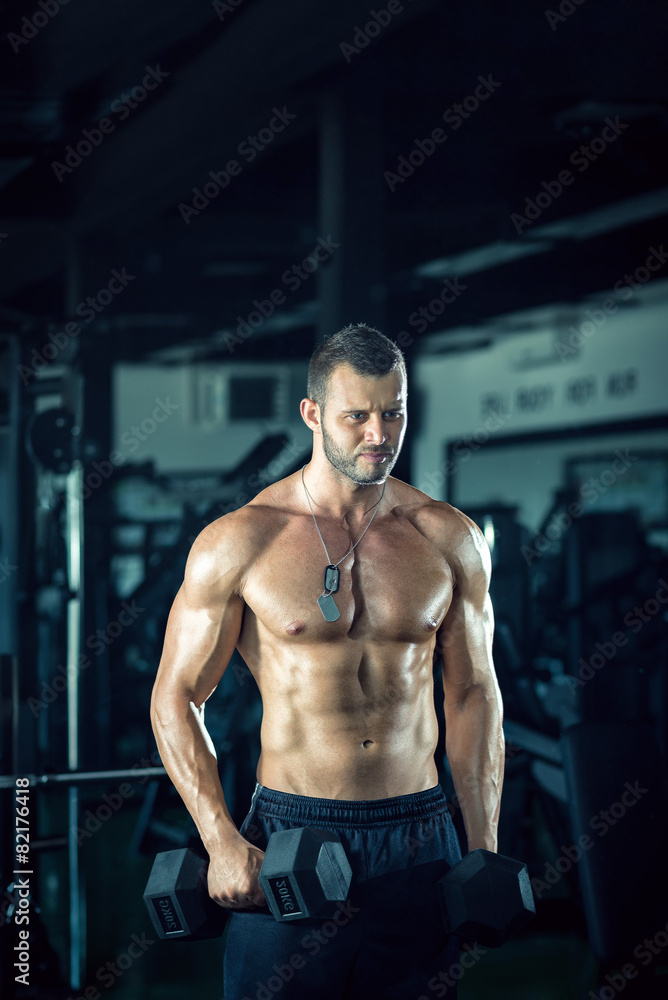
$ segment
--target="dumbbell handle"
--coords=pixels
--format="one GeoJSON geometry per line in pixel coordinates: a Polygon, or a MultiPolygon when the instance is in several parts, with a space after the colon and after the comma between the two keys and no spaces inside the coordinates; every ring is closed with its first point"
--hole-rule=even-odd
{"type": "MultiPolygon", "coordinates": [[[[279,923],[311,916],[330,916],[328,910],[347,898],[352,873],[338,834],[312,828],[301,828],[276,832],[271,835],[259,877],[259,882],[272,915],[279,923]]],[[[161,937],[180,938],[196,936],[191,929],[205,927],[205,936],[218,936],[222,932],[228,909],[212,900],[208,892],[208,862],[190,849],[183,848],[157,854],[144,894],[144,899],[156,931],[161,937]]]]}

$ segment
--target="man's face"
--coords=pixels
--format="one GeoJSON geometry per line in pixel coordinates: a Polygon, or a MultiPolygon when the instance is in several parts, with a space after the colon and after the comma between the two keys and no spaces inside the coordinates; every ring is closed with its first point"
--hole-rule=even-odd
{"type": "Polygon", "coordinates": [[[406,427],[406,383],[398,371],[381,378],[369,378],[358,375],[349,365],[338,365],[329,378],[327,401],[321,420],[324,453],[331,464],[341,474],[359,485],[382,484],[389,475],[399,455],[406,427]]]}

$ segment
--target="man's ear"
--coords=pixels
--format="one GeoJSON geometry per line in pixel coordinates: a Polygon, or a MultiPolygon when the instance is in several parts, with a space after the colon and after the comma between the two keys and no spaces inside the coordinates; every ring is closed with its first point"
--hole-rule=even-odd
{"type": "Polygon", "coordinates": [[[302,418],[309,429],[318,434],[321,433],[321,413],[319,404],[308,398],[303,398],[300,404],[300,411],[302,418]]]}

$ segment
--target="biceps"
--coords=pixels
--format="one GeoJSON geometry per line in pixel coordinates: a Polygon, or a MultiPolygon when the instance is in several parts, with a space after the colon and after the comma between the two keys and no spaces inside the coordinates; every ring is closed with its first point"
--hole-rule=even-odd
{"type": "Polygon", "coordinates": [[[439,632],[437,648],[442,658],[443,678],[445,689],[474,686],[483,683],[492,668],[492,642],[494,623],[492,604],[488,593],[479,607],[474,602],[456,594],[446,616],[439,632]]]}
{"type": "Polygon", "coordinates": [[[234,650],[240,631],[243,612],[243,600],[234,594],[221,608],[188,607],[182,586],[173,604],[168,621],[162,655],[156,679],[155,695],[177,694],[186,697],[198,707],[211,695],[223,675],[234,650]]]}

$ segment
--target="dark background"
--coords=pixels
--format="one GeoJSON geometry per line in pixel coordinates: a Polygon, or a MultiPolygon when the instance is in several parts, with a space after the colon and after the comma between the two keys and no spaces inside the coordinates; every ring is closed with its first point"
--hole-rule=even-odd
{"type": "MultiPolygon", "coordinates": [[[[301,397],[306,361],[321,338],[352,321],[374,324],[404,347],[412,386],[418,355],[448,353],[450,335],[520,310],[599,297],[667,237],[668,88],[665,4],[660,2],[494,3],[421,0],[371,8],[361,2],[150,0],[140,3],[0,3],[0,594],[3,776],[52,774],[159,767],[147,711],[167,616],[192,539],[206,522],[245,502],[265,483],[296,470],[308,455],[307,441],[272,417],[272,365],[287,372],[289,404],[301,397]],[[267,432],[248,440],[233,425],[204,469],[132,457],[107,471],[123,423],[114,382],[131,365],[230,371],[229,419],[261,418],[267,432]],[[443,315],[409,325],[409,318],[459,275],[474,253],[475,293],[456,296],[443,315]],[[573,152],[601,136],[608,120],[623,125],[584,170],[573,152]],[[456,110],[483,80],[491,93],[463,116],[456,110]],[[67,497],[77,478],[89,487],[81,506],[67,497]],[[559,191],[555,180],[569,164],[575,180],[559,191]],[[84,656],[65,675],[74,649],[84,656]]],[[[518,555],[532,537],[510,508],[481,507],[470,516],[496,525],[494,598],[498,625],[494,654],[506,706],[508,758],[499,850],[527,861],[538,897],[538,917],[521,935],[462,976],[460,996],[529,999],[665,995],[668,968],[665,891],[667,713],[665,614],[655,592],[666,574],[667,509],[649,525],[633,511],[591,513],[534,565],[518,555]],[[564,711],[549,709],[557,680],[571,695],[579,658],[619,629],[625,611],[650,599],[656,604],[646,626],[594,685],[579,688],[564,711]],[[565,852],[620,795],[627,781],[649,789],[578,861],[565,852]]],[[[11,954],[16,928],[12,882],[14,799],[2,790],[2,967],[6,997],[77,997],[94,985],[104,997],[175,999],[183,995],[222,996],[222,942],[155,944],[110,983],[97,974],[149,926],[140,896],[155,852],[187,842],[195,829],[165,776],[141,771],[118,804],[122,774],[31,787],[32,987],[15,984],[11,954]]],[[[240,823],[252,792],[261,711],[254,682],[237,657],[207,710],[229,806],[240,823]]],[[[428,435],[418,394],[397,475],[415,480],[415,446],[428,435]]],[[[666,429],[666,406],[659,405],[634,428],[640,433],[666,429]]],[[[151,414],[157,376],[148,374],[137,403],[151,414]]],[[[554,512],[572,500],[572,476],[549,500],[554,512]]],[[[452,792],[442,741],[436,758],[443,785],[452,792]]],[[[621,416],[607,422],[612,441],[628,427],[621,416]]],[[[660,340],[655,364],[666,367],[660,340]]]]}

